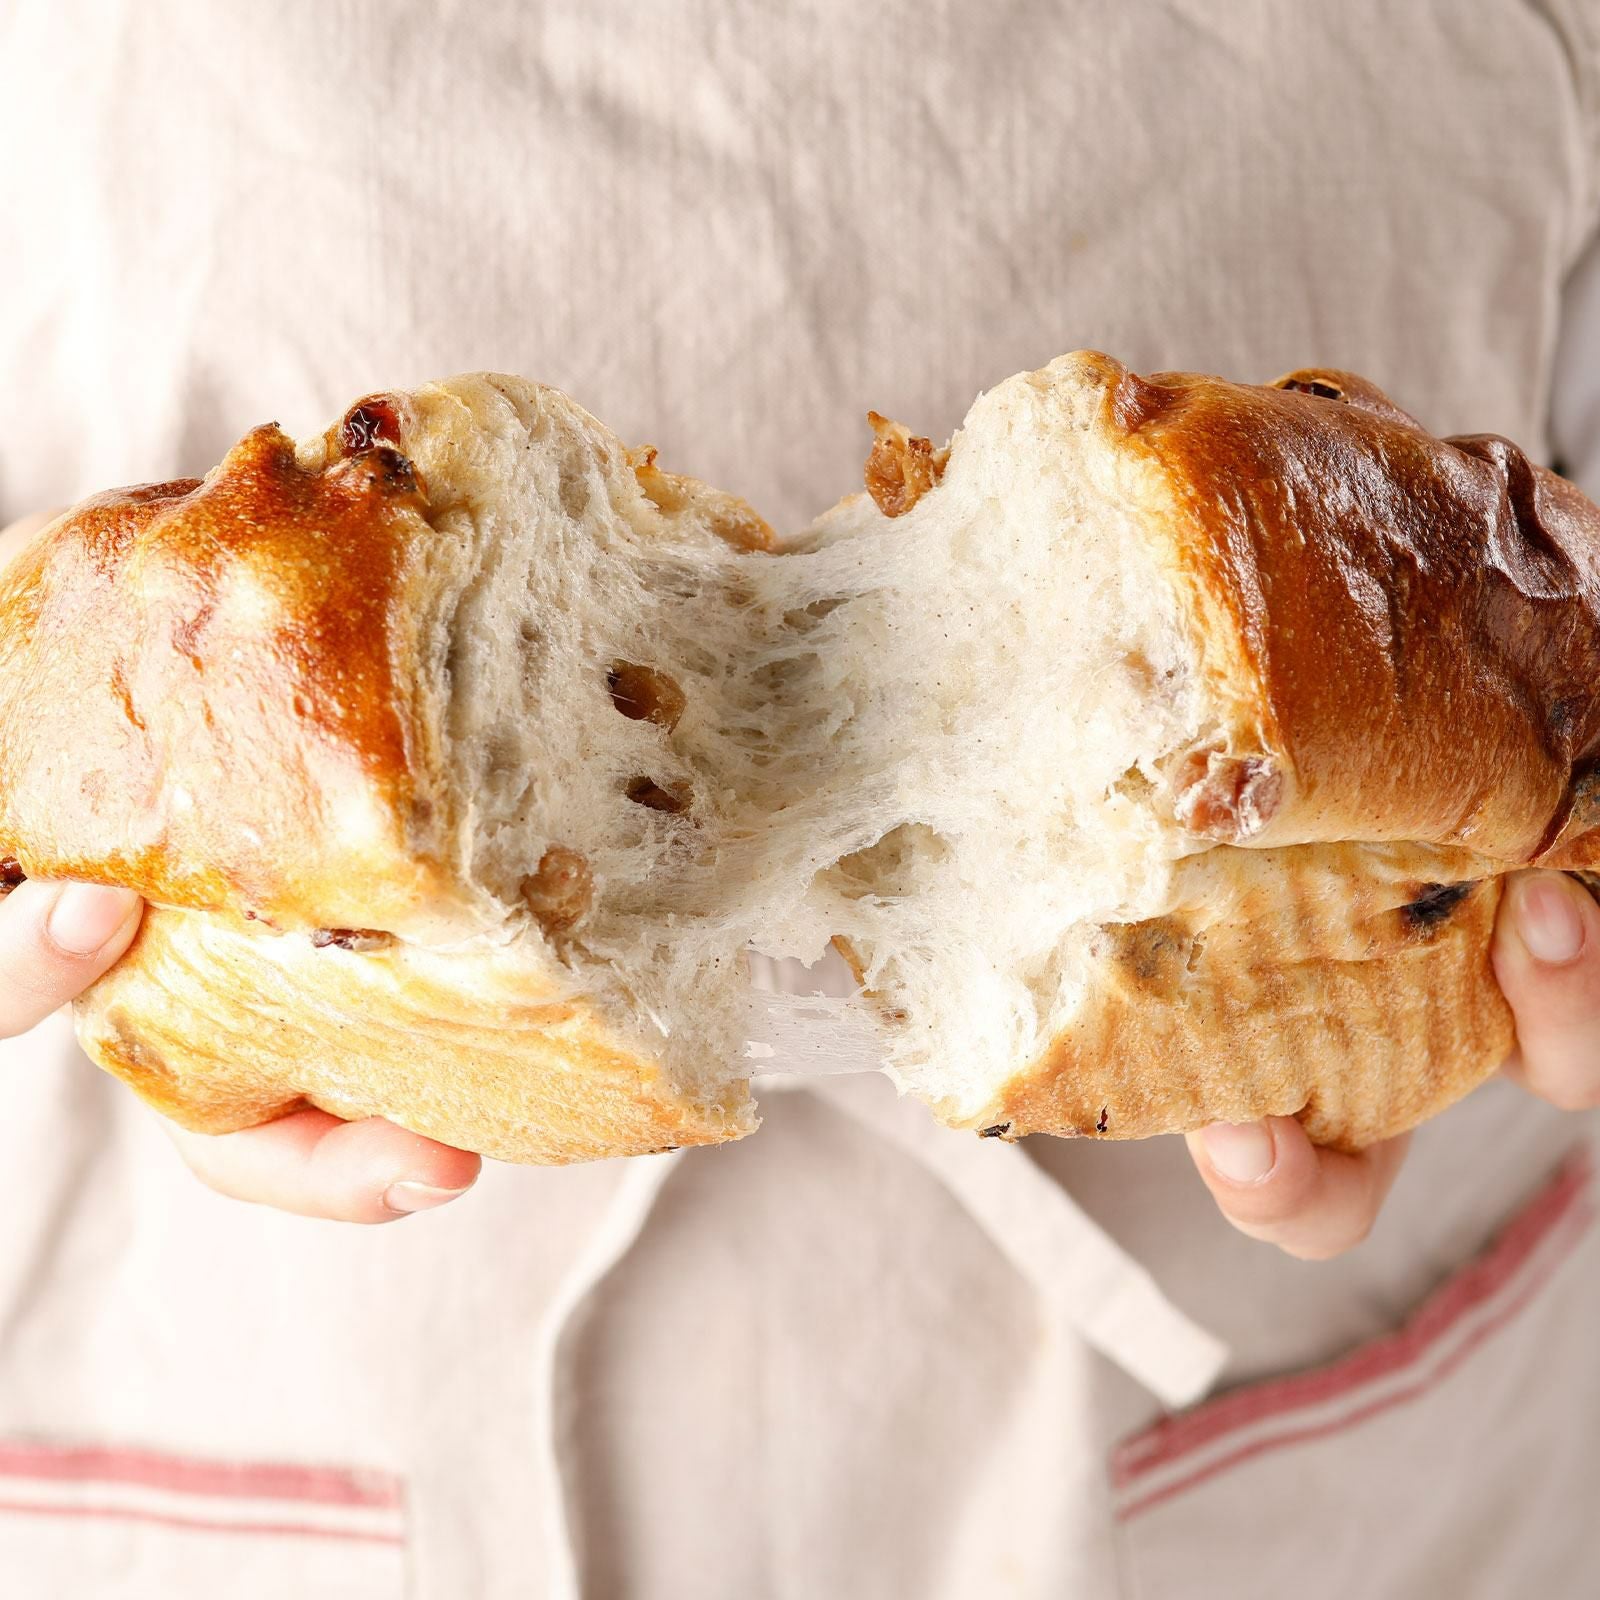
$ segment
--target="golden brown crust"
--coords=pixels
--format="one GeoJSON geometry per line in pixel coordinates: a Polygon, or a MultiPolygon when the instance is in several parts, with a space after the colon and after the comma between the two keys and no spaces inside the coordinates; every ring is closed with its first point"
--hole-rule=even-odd
{"type": "Polygon", "coordinates": [[[77,1003],[78,1033],[90,1055],[167,1116],[199,1132],[220,1133],[254,1125],[310,1104],[347,1118],[382,1114],[414,1131],[504,1160],[557,1164],[739,1138],[756,1126],[742,1082],[709,1104],[675,1092],[657,1067],[614,1040],[594,1012],[559,995],[525,953],[514,949],[429,952],[397,943],[373,954],[316,948],[300,935],[272,935],[212,914],[150,908],[129,954],[77,1003]]]}
{"type": "Polygon", "coordinates": [[[1118,368],[1109,389],[1108,422],[1128,450],[1159,465],[1182,508],[1170,531],[1174,559],[1204,601],[1227,615],[1210,632],[1236,646],[1231,672],[1240,702],[1256,708],[1261,749],[1229,752],[1264,762],[1281,787],[1272,814],[1243,836],[1261,845],[1344,839],[1457,844],[1507,864],[1537,861],[1561,837],[1560,865],[1582,865],[1598,847],[1567,826],[1600,742],[1600,510],[1499,437],[1436,438],[1356,375],[1308,368],[1262,388],[1186,373],[1140,379],[1118,368]]]}
{"type": "Polygon", "coordinates": [[[423,486],[406,460],[387,445],[333,458],[317,472],[297,466],[293,443],[273,425],[252,430],[207,478],[96,495],[63,517],[0,578],[0,852],[16,855],[30,874],[124,884],[165,903],[250,913],[283,927],[351,926],[406,927],[420,904],[446,915],[456,891],[448,873],[419,846],[441,796],[416,730],[412,587],[431,536],[423,486]]]}

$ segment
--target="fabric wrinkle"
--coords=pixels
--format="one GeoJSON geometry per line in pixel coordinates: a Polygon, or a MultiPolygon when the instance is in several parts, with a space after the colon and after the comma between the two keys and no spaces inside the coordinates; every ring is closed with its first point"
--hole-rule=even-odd
{"type": "Polygon", "coordinates": [[[570,1342],[590,1298],[634,1246],[647,1225],[661,1191],[683,1157],[676,1151],[624,1161],[621,1178],[584,1244],[553,1295],[535,1333],[534,1426],[539,1458],[540,1520],[550,1541],[547,1562],[550,1600],[582,1600],[582,1576],[573,1509],[569,1501],[563,1451],[564,1401],[571,1389],[564,1383],[570,1342]]]}

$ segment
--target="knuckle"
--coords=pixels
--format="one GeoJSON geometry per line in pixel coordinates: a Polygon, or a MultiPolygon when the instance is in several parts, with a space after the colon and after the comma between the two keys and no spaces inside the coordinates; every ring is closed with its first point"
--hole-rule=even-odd
{"type": "Polygon", "coordinates": [[[1502,993],[1521,1023],[1554,1016],[1572,1025],[1589,1022],[1600,1031],[1600,949],[1588,948],[1568,967],[1537,965],[1527,961],[1497,962],[1494,969],[1502,993]]]}
{"type": "Polygon", "coordinates": [[[206,1188],[227,1199],[248,1200],[252,1197],[244,1191],[223,1152],[212,1148],[217,1142],[215,1137],[194,1133],[161,1117],[157,1119],[189,1174],[206,1188]]]}
{"type": "Polygon", "coordinates": [[[1369,1209],[1352,1219],[1343,1231],[1342,1236],[1337,1242],[1336,1252],[1341,1254],[1366,1242],[1372,1233],[1377,1219],[1376,1209],[1369,1209]]]}
{"type": "Polygon", "coordinates": [[[1356,1239],[1347,1242],[1323,1239],[1298,1241],[1294,1240],[1280,1241],[1280,1249],[1295,1259],[1308,1262],[1323,1262],[1337,1258],[1360,1241],[1356,1239]]]}
{"type": "Polygon", "coordinates": [[[191,1175],[204,1186],[214,1192],[227,1198],[238,1199],[245,1198],[230,1180],[224,1164],[219,1164],[202,1156],[185,1141],[177,1141],[177,1149],[181,1159],[191,1175]]]}
{"type": "Polygon", "coordinates": [[[251,1197],[236,1184],[230,1181],[226,1173],[215,1168],[209,1164],[195,1160],[188,1154],[184,1152],[183,1159],[191,1175],[205,1187],[217,1195],[233,1200],[248,1201],[251,1197]]]}
{"type": "Polygon", "coordinates": [[[1377,1206],[1375,1202],[1352,1211],[1303,1197],[1297,1204],[1284,1207],[1274,1215],[1259,1214],[1247,1221],[1234,1217],[1235,1226],[1252,1237],[1274,1245],[1292,1257],[1309,1262],[1330,1260],[1355,1248],[1369,1237],[1377,1220],[1377,1206]]]}
{"type": "Polygon", "coordinates": [[[1375,1207],[1369,1207],[1357,1213],[1339,1218],[1315,1236],[1302,1241],[1301,1259],[1317,1261],[1333,1259],[1352,1250],[1366,1241],[1372,1233],[1377,1214],[1375,1207]]]}
{"type": "Polygon", "coordinates": [[[73,998],[76,991],[72,974],[60,971],[53,962],[43,959],[19,959],[10,963],[0,975],[0,1011],[23,1008],[34,1010],[42,1003],[53,1007],[73,998]]]}
{"type": "Polygon", "coordinates": [[[1307,1219],[1304,1213],[1290,1208],[1274,1208],[1258,1207],[1245,1214],[1235,1212],[1230,1218],[1236,1226],[1256,1237],[1277,1243],[1301,1231],[1307,1219]]]}
{"type": "Polygon", "coordinates": [[[1567,1073],[1545,1074],[1529,1073],[1528,1082],[1536,1095],[1559,1110],[1570,1112],[1582,1112],[1600,1107],[1600,1077],[1592,1073],[1567,1073]]]}
{"type": "Polygon", "coordinates": [[[1570,968],[1558,969],[1541,975],[1539,980],[1528,987],[1525,1002],[1518,998],[1512,1001],[1514,1011],[1525,1003],[1537,1005],[1549,997],[1558,1003],[1560,1012],[1573,1021],[1580,1019],[1600,1033],[1600,948],[1588,947],[1570,968]]]}
{"type": "Polygon", "coordinates": [[[1301,1226],[1279,1235],[1274,1241],[1290,1256],[1308,1262],[1328,1261],[1343,1255],[1365,1242],[1373,1231],[1377,1215],[1376,1207],[1372,1206],[1355,1213],[1307,1217],[1301,1226]]]}
{"type": "Polygon", "coordinates": [[[1284,1235],[1301,1227],[1308,1219],[1308,1210],[1303,1197],[1297,1194],[1274,1193],[1269,1185],[1264,1190],[1218,1198],[1224,1216],[1236,1227],[1252,1236],[1278,1242],[1284,1235]]]}
{"type": "Polygon", "coordinates": [[[1317,1182],[1314,1170],[1295,1169],[1275,1173],[1256,1190],[1247,1192],[1244,1208],[1253,1224],[1279,1231],[1302,1226],[1315,1219],[1317,1182]]]}
{"type": "Polygon", "coordinates": [[[13,1038],[27,1032],[60,1007],[73,999],[77,990],[73,985],[52,981],[50,976],[19,964],[0,972],[0,1038],[13,1038]]]}

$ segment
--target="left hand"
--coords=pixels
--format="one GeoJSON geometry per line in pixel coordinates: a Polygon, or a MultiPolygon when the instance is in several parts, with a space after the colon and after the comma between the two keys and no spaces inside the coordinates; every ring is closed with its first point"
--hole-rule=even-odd
{"type": "MultiPolygon", "coordinates": [[[[1515,1017],[1518,1045],[1503,1071],[1534,1094],[1565,1110],[1600,1107],[1600,908],[1580,884],[1560,872],[1530,871],[1511,876],[1498,915],[1491,955],[1496,975],[1515,1017]]],[[[1247,1125],[1219,1124],[1186,1137],[1200,1175],[1226,1217],[1242,1231],[1303,1259],[1326,1259],[1353,1247],[1367,1236],[1403,1160],[1409,1135],[1388,1141],[1353,1156],[1315,1147],[1293,1117],[1275,1117],[1247,1125]]]]}
{"type": "MultiPolygon", "coordinates": [[[[318,1109],[303,1109],[261,1126],[215,1137],[191,1133],[164,1119],[160,1121],[196,1178],[221,1194],[304,1215],[360,1223],[382,1223],[445,1204],[470,1189],[480,1172],[481,1159],[374,1117],[346,1123],[318,1109]]],[[[28,880],[0,902],[0,1040],[21,1034],[79,994],[125,952],[139,925],[142,904],[130,891],[28,880]]],[[[42,513],[0,529],[0,568],[10,561],[56,513],[42,513]]]]}

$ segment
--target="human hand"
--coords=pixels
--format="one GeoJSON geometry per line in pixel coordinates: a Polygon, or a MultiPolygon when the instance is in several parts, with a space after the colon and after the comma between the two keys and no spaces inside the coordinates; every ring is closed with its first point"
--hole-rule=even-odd
{"type": "MultiPolygon", "coordinates": [[[[160,1119],[184,1160],[199,1179],[222,1194],[309,1216],[359,1222],[382,1222],[444,1203],[471,1187],[481,1169],[481,1159],[375,1118],[346,1123],[322,1111],[307,1109],[254,1129],[218,1136],[193,1134],[160,1119]]],[[[126,951],[138,930],[143,903],[131,890],[25,879],[0,904],[0,1039],[20,1035],[84,991],[126,951]]],[[[29,518],[0,530],[0,567],[16,554],[54,513],[29,518]]]]}
{"type": "MultiPolygon", "coordinates": [[[[1600,1106],[1600,907],[1576,880],[1558,872],[1528,871],[1509,878],[1498,914],[1492,950],[1493,969],[1515,1016],[1518,1044],[1503,1071],[1531,1092],[1562,1109],[1577,1110],[1600,1106]]],[[[1314,1147],[1295,1118],[1278,1117],[1247,1125],[1218,1125],[1187,1136],[1198,1171],[1224,1214],[1240,1230],[1303,1259],[1324,1259],[1348,1250],[1367,1236],[1402,1162],[1408,1137],[1391,1140],[1353,1156],[1314,1147]]]]}

